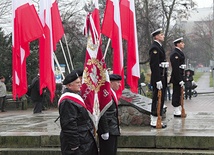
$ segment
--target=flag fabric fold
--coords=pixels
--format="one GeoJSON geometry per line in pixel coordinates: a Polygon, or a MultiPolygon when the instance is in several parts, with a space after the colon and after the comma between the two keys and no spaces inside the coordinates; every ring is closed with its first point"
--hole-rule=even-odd
{"type": "Polygon", "coordinates": [[[55,0],[46,0],[44,1],[40,1],[40,19],[42,23],[44,31],[44,35],[39,39],[39,43],[40,47],[39,52],[39,60],[40,72],[39,70],[40,76],[40,92],[41,94],[44,88],[48,88],[50,92],[50,98],[52,102],[55,94],[55,92],[56,86],[54,72],[54,50],[56,50],[56,46],[57,42],[61,39],[64,33],[64,31],[58,8],[58,6],[55,0]]]}
{"type": "Polygon", "coordinates": [[[124,88],[124,75],[123,56],[122,42],[121,25],[120,12],[119,5],[119,1],[117,0],[107,0],[106,2],[106,6],[104,16],[101,32],[101,33],[105,35],[111,39],[111,45],[113,49],[113,73],[116,74],[121,75],[122,79],[121,81],[121,85],[120,89],[116,92],[118,97],[118,98],[122,95],[122,91],[124,88]]]}
{"type": "Polygon", "coordinates": [[[121,0],[120,3],[121,22],[122,32],[122,36],[127,42],[127,83],[130,87],[132,92],[138,93],[138,81],[140,77],[139,58],[138,48],[137,35],[136,24],[135,7],[134,0],[121,0]]]}
{"type": "Polygon", "coordinates": [[[105,111],[112,103],[111,93],[110,88],[110,83],[108,74],[102,52],[101,47],[101,41],[99,15],[98,0],[95,0],[95,8],[93,12],[92,13],[88,13],[86,21],[86,26],[85,30],[87,29],[88,34],[88,38],[86,52],[86,53],[83,76],[83,82],[81,90],[82,97],[84,101],[95,126],[95,128],[97,128],[99,119],[105,111]]]}
{"type": "Polygon", "coordinates": [[[12,60],[13,64],[12,69],[12,75],[13,83],[12,87],[13,93],[13,99],[16,99],[16,97],[20,97],[24,95],[27,91],[27,81],[26,64],[26,60],[30,53],[29,43],[32,41],[37,39],[42,36],[43,32],[42,26],[37,13],[35,9],[34,5],[31,4],[31,1],[27,0],[21,0],[17,1],[13,0],[12,2],[13,20],[13,34],[12,32],[13,37],[12,44],[13,44],[12,51],[12,60]]]}

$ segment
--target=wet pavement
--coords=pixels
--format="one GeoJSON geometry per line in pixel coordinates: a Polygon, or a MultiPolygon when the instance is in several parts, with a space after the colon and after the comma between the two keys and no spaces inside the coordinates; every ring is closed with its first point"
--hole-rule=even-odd
{"type": "MultiPolygon", "coordinates": [[[[187,116],[185,119],[178,118],[174,118],[172,114],[172,108],[170,100],[166,102],[167,108],[167,116],[164,121],[168,127],[162,130],[152,129],[148,126],[149,127],[122,127],[122,135],[164,135],[187,136],[191,136],[195,135],[200,136],[214,136],[214,126],[213,122],[214,118],[214,97],[213,88],[208,87],[209,79],[209,73],[205,73],[198,81],[198,86],[196,89],[199,93],[197,97],[193,97],[190,101],[189,99],[184,101],[185,109],[187,116]]],[[[51,135],[59,135],[60,131],[59,121],[54,122],[58,115],[58,111],[55,107],[46,111],[41,114],[32,114],[33,109],[23,110],[9,110],[6,112],[0,112],[0,136],[28,136],[51,135]]]]}

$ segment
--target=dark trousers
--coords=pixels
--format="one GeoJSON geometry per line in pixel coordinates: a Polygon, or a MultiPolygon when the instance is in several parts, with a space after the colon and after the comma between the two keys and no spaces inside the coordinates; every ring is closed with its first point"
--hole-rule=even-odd
{"type": "Polygon", "coordinates": [[[181,86],[178,84],[173,84],[173,90],[172,101],[172,105],[175,107],[177,107],[181,105],[180,103],[181,91],[181,86]]]}
{"type": "Polygon", "coordinates": [[[117,140],[118,136],[116,136],[110,135],[108,140],[103,140],[99,134],[99,148],[100,154],[98,155],[116,155],[117,153],[117,140]]]}
{"type": "MultiPolygon", "coordinates": [[[[156,88],[154,89],[153,89],[152,104],[151,111],[151,115],[156,116],[157,116],[157,112],[158,102],[158,89],[156,88]]],[[[160,115],[162,116],[163,107],[164,103],[165,91],[166,93],[165,89],[161,89],[161,95],[162,93],[161,98],[161,104],[160,115]]]]}
{"type": "Polygon", "coordinates": [[[6,96],[2,97],[0,97],[0,105],[1,111],[5,111],[5,106],[6,96]]]}
{"type": "Polygon", "coordinates": [[[33,113],[41,113],[42,111],[42,101],[35,101],[33,102],[34,104],[34,108],[33,113]]]}
{"type": "Polygon", "coordinates": [[[170,87],[168,86],[166,87],[165,96],[165,100],[167,100],[167,94],[168,96],[168,100],[171,100],[171,96],[170,87]]]}
{"type": "Polygon", "coordinates": [[[192,89],[190,88],[185,88],[185,97],[187,100],[188,96],[191,100],[192,94],[192,89]]]}

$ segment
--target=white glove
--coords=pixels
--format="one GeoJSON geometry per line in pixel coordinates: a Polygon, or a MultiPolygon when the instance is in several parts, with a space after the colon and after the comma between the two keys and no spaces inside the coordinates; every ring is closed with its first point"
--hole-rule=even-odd
{"type": "Polygon", "coordinates": [[[102,139],[104,140],[108,140],[109,138],[109,133],[105,133],[101,135],[102,139]]]}
{"type": "Polygon", "coordinates": [[[180,65],[181,70],[182,69],[186,69],[186,65],[185,64],[181,64],[183,65],[180,65]]]}
{"type": "Polygon", "coordinates": [[[157,90],[158,88],[159,90],[163,88],[162,81],[159,81],[157,82],[156,83],[157,90]]]}
{"type": "Polygon", "coordinates": [[[72,151],[76,150],[80,147],[74,147],[76,148],[71,148],[72,151]]]}
{"type": "Polygon", "coordinates": [[[169,62],[161,62],[161,64],[159,66],[163,68],[168,68],[169,66],[169,62]]]}
{"type": "Polygon", "coordinates": [[[180,81],[179,84],[181,87],[184,87],[184,82],[182,81],[180,81]]]}

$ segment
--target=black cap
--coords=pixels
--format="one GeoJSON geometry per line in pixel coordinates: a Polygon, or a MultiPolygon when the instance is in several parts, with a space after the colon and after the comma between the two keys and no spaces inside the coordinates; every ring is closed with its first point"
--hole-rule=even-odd
{"type": "Polygon", "coordinates": [[[174,40],[173,42],[176,46],[177,43],[183,42],[183,37],[181,37],[179,38],[174,40]]]}
{"type": "Polygon", "coordinates": [[[115,81],[122,80],[122,77],[120,75],[116,74],[110,74],[109,77],[110,77],[110,81],[115,81]]]}
{"type": "Polygon", "coordinates": [[[74,70],[66,76],[63,82],[63,85],[66,85],[74,81],[79,77],[77,72],[75,71],[77,70],[74,70]]]}
{"type": "Polygon", "coordinates": [[[82,68],[78,68],[77,70],[76,68],[76,71],[78,75],[79,76],[83,76],[83,69],[82,68]]]}
{"type": "Polygon", "coordinates": [[[162,28],[160,28],[156,30],[151,33],[151,34],[153,37],[161,33],[163,33],[163,32],[162,28]]]}

